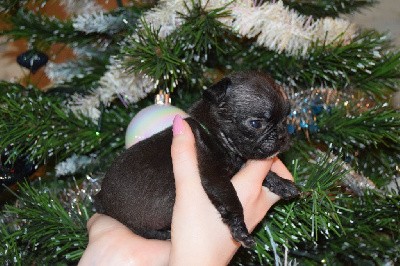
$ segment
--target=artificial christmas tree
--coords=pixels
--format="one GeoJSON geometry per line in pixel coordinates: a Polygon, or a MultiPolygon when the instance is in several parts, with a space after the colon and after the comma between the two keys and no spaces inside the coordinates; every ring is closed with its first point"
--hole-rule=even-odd
{"type": "Polygon", "coordinates": [[[291,202],[280,202],[271,210],[255,233],[258,244],[254,250],[240,250],[231,264],[247,265],[290,264],[385,264],[390,265],[398,263],[400,254],[399,193],[395,185],[399,181],[400,113],[388,104],[391,94],[399,88],[400,70],[400,53],[391,47],[389,37],[372,30],[363,30],[338,16],[374,4],[374,0],[310,1],[199,1],[161,1],[155,2],[115,1],[113,8],[110,2],[60,0],[60,1],[23,0],[0,2],[1,17],[6,26],[0,33],[10,38],[27,40],[29,51],[40,51],[51,58],[43,68],[51,83],[43,89],[30,82],[19,83],[4,81],[0,83],[0,153],[7,152],[7,166],[23,157],[36,168],[46,166],[41,178],[21,184],[18,191],[5,184],[15,197],[2,207],[0,260],[5,264],[70,264],[78,261],[87,243],[86,220],[93,214],[92,199],[109,164],[124,149],[125,132],[132,118],[142,109],[153,104],[153,97],[161,90],[169,92],[174,105],[184,110],[199,97],[204,88],[232,71],[252,69],[267,72],[284,87],[291,101],[292,109],[288,119],[288,129],[292,136],[292,148],[280,156],[292,173],[302,192],[301,197],[291,202]],[[50,2],[58,4],[64,13],[60,17],[48,16],[44,9],[50,2]],[[60,46],[71,51],[72,57],[60,64],[55,58],[60,46]]]}

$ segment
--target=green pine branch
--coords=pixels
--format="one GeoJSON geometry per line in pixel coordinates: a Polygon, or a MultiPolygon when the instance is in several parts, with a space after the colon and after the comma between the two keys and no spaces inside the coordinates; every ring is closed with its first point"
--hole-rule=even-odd
{"type": "Polygon", "coordinates": [[[110,11],[108,14],[117,16],[123,14],[125,19],[132,28],[122,27],[119,32],[111,35],[104,33],[93,33],[89,34],[75,30],[71,19],[67,19],[63,21],[54,17],[49,17],[39,12],[30,11],[20,7],[17,12],[11,16],[3,16],[2,21],[10,27],[1,31],[0,30],[0,35],[6,36],[15,40],[20,39],[28,40],[33,43],[48,44],[60,43],[69,44],[75,47],[77,46],[94,45],[99,43],[99,40],[107,40],[114,44],[120,41],[126,33],[132,30],[142,13],[145,9],[133,6],[122,10],[110,11]]]}
{"type": "Polygon", "coordinates": [[[400,154],[398,150],[399,143],[395,143],[390,147],[386,147],[383,145],[379,145],[376,147],[369,147],[367,151],[363,152],[355,153],[356,156],[350,157],[349,163],[362,174],[369,177],[379,189],[389,184],[393,179],[395,177],[399,175],[398,165],[400,165],[400,154]]]}
{"type": "Polygon", "coordinates": [[[261,47],[251,45],[248,47],[242,47],[243,52],[239,52],[232,63],[235,69],[258,69],[266,71],[273,74],[274,78],[285,84],[302,89],[322,86],[327,87],[344,89],[350,87],[359,89],[372,94],[378,99],[386,96],[391,92],[398,89],[400,76],[400,52],[389,50],[390,42],[385,36],[374,31],[364,31],[349,43],[343,43],[340,45],[315,45],[310,49],[307,58],[299,58],[283,54],[278,54],[261,47]]]}
{"type": "MultiPolygon", "coordinates": [[[[369,179],[375,184],[377,188],[381,188],[389,183],[393,177],[398,175],[398,166],[400,163],[399,148],[400,138],[400,114],[398,110],[393,109],[387,104],[382,104],[366,109],[366,104],[360,95],[348,94],[353,97],[341,96],[340,101],[335,101],[336,97],[329,100],[336,103],[328,105],[322,113],[313,116],[314,120],[313,129],[311,127],[299,129],[292,137],[292,146],[290,150],[283,154],[282,158],[288,166],[294,160],[298,160],[302,163],[306,163],[310,156],[316,149],[320,149],[324,151],[330,150],[337,155],[358,173],[369,179]]],[[[304,101],[310,102],[310,107],[303,110],[307,114],[311,113],[311,107],[313,99],[305,98],[304,101]]]]}
{"type": "Polygon", "coordinates": [[[303,165],[294,164],[292,172],[295,177],[296,183],[300,185],[303,191],[300,199],[287,203],[281,202],[272,209],[262,225],[257,232],[257,247],[251,252],[241,251],[233,264],[244,265],[240,263],[248,265],[282,264],[286,255],[289,261],[310,265],[331,264],[343,263],[348,264],[355,264],[359,261],[367,262],[374,261],[379,264],[385,261],[398,261],[400,257],[398,251],[400,224],[395,218],[400,213],[399,194],[390,194],[384,195],[379,192],[370,191],[360,198],[348,193],[341,186],[341,181],[347,173],[339,157],[335,162],[328,156],[319,156],[314,163],[303,165]]]}
{"type": "Polygon", "coordinates": [[[171,35],[168,36],[163,39],[158,36],[158,30],[154,29],[143,20],[142,21],[143,27],[137,31],[137,37],[133,37],[128,43],[121,48],[122,57],[128,70],[137,73],[144,73],[153,78],[158,86],[162,89],[167,89],[171,91],[175,88],[182,79],[189,74],[189,69],[183,57],[183,47],[173,39],[171,35]]]}
{"type": "Polygon", "coordinates": [[[64,68],[59,70],[60,73],[64,72],[65,77],[60,81],[57,80],[57,77],[54,77],[55,80],[53,80],[55,83],[50,90],[56,89],[60,91],[64,91],[67,93],[82,92],[86,92],[94,87],[97,87],[99,81],[106,71],[109,64],[110,54],[113,53],[113,47],[110,47],[107,51],[100,55],[93,57],[87,58],[83,58],[72,60],[66,63],[64,68]]]}
{"type": "Polygon", "coordinates": [[[400,213],[400,198],[399,194],[394,194],[382,195],[376,192],[371,191],[362,197],[355,199],[350,202],[353,212],[348,214],[346,219],[343,216],[343,225],[346,229],[346,236],[336,238],[326,242],[321,248],[323,256],[328,258],[327,264],[340,260],[345,264],[369,264],[373,262],[378,265],[381,265],[390,262],[395,263],[399,261],[400,257],[399,253],[400,249],[400,222],[397,218],[400,213]]]}
{"type": "Polygon", "coordinates": [[[350,14],[363,8],[370,7],[379,2],[376,0],[283,0],[284,4],[297,11],[305,15],[310,15],[317,18],[330,16],[331,17],[337,17],[343,14],[350,14]]]}
{"type": "Polygon", "coordinates": [[[29,40],[32,42],[46,42],[47,44],[71,42],[75,41],[79,43],[89,43],[94,40],[88,40],[88,38],[80,33],[75,31],[72,25],[72,22],[68,20],[64,22],[53,17],[51,18],[36,12],[25,10],[21,8],[13,16],[7,17],[5,22],[13,26],[9,29],[0,31],[0,35],[8,36],[15,40],[22,39],[29,40]]]}
{"type": "Polygon", "coordinates": [[[348,102],[347,106],[339,105],[317,116],[318,131],[310,134],[311,146],[324,146],[324,149],[330,149],[337,153],[343,154],[342,159],[348,163],[361,174],[368,177],[378,188],[383,186],[390,182],[393,176],[397,175],[397,170],[396,166],[400,163],[399,151],[400,135],[400,112],[389,107],[385,104],[376,106],[365,111],[360,110],[361,107],[351,106],[353,102],[348,102]]]}
{"type": "Polygon", "coordinates": [[[399,252],[399,238],[400,232],[399,227],[400,223],[395,219],[399,214],[399,194],[382,195],[371,191],[360,198],[356,197],[343,202],[350,208],[352,208],[352,212],[348,212],[344,215],[340,215],[344,232],[341,236],[337,236],[321,241],[305,250],[292,252],[291,255],[307,264],[318,265],[321,263],[329,265],[382,265],[386,263],[395,263],[400,259],[399,252]]]}
{"type": "Polygon", "coordinates": [[[178,14],[186,21],[174,32],[176,40],[183,44],[186,55],[185,56],[185,60],[189,62],[194,61],[205,63],[209,61],[209,57],[214,55],[209,53],[225,54],[227,49],[225,48],[230,46],[228,43],[229,39],[226,37],[229,33],[228,29],[218,20],[228,16],[229,16],[229,12],[225,10],[225,7],[209,10],[205,10],[205,6],[202,6],[200,1],[191,0],[191,6],[190,8],[186,2],[185,5],[189,15],[182,14],[178,14]]]}
{"type": "Polygon", "coordinates": [[[27,252],[22,250],[21,251],[20,242],[16,235],[13,233],[14,231],[9,229],[8,221],[4,219],[0,219],[1,223],[0,224],[0,236],[2,240],[2,245],[0,245],[0,263],[3,265],[11,265],[22,266],[22,262],[27,256],[27,252]]]}
{"type": "Polygon", "coordinates": [[[0,14],[5,14],[3,15],[9,14],[13,14],[22,6],[26,5],[29,1],[30,0],[4,0],[0,2],[0,14]]]}
{"type": "Polygon", "coordinates": [[[257,245],[251,257],[245,260],[251,259],[257,264],[270,264],[280,258],[284,257],[285,248],[291,251],[299,252],[300,251],[305,252],[303,243],[310,242],[315,244],[322,239],[344,235],[344,230],[342,226],[341,214],[351,212],[351,210],[340,205],[342,201],[347,199],[341,196],[337,186],[346,173],[341,164],[341,160],[333,161],[327,156],[319,158],[317,163],[305,165],[299,165],[295,162],[292,172],[296,182],[302,190],[302,196],[298,199],[290,203],[281,202],[272,209],[266,217],[262,227],[256,232],[257,240],[257,245]],[[301,169],[301,173],[297,171],[301,169]]]}
{"type": "Polygon", "coordinates": [[[346,151],[366,150],[371,147],[376,147],[382,145],[393,149],[393,151],[399,150],[400,136],[400,112],[396,110],[388,108],[386,103],[386,105],[374,107],[364,112],[354,113],[344,107],[333,108],[330,112],[321,114],[318,118],[318,126],[321,130],[314,137],[329,145],[336,147],[341,147],[346,151]]]}
{"type": "MultiPolygon", "coordinates": [[[[79,260],[83,253],[88,241],[86,226],[86,222],[92,213],[89,202],[85,202],[78,199],[74,199],[74,207],[68,210],[63,206],[58,189],[52,190],[51,188],[42,186],[38,188],[31,187],[27,182],[20,185],[20,191],[16,205],[6,205],[4,211],[8,217],[12,222],[2,225],[0,231],[2,242],[2,247],[0,248],[1,260],[6,265],[43,264],[54,263],[63,261],[68,262],[75,262],[79,260]]],[[[63,189],[64,184],[58,185],[63,189]]]]}
{"type": "Polygon", "coordinates": [[[16,84],[2,83],[0,87],[1,92],[0,97],[1,104],[0,109],[0,147],[9,149],[9,161],[26,154],[31,161],[38,163],[46,162],[51,159],[63,160],[74,154],[87,154],[95,152],[105,156],[120,150],[124,145],[123,137],[125,126],[129,123],[131,115],[120,107],[114,106],[104,110],[101,121],[97,126],[88,119],[83,117],[78,117],[64,107],[61,99],[55,95],[46,94],[33,89],[27,89],[16,84]]]}
{"type": "Polygon", "coordinates": [[[142,21],[143,26],[137,33],[136,37],[122,47],[122,57],[126,63],[126,67],[137,73],[141,72],[147,74],[155,80],[158,87],[171,90],[172,92],[179,82],[180,88],[184,88],[194,86],[198,89],[203,87],[208,82],[204,82],[204,74],[208,67],[218,67],[224,64],[220,59],[223,57],[231,58],[230,53],[234,52],[237,45],[234,41],[237,41],[232,33],[219,19],[226,17],[229,14],[224,7],[205,11],[205,7],[198,1],[193,0],[190,4],[186,3],[187,14],[178,14],[185,21],[173,32],[164,38],[158,36],[158,29],[154,29],[144,21],[142,21]]]}

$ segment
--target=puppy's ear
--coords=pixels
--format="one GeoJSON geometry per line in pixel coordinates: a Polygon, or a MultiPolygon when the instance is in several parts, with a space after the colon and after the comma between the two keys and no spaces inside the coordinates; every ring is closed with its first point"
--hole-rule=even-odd
{"type": "Polygon", "coordinates": [[[225,96],[226,95],[229,88],[232,84],[232,81],[228,78],[223,78],[218,82],[212,85],[206,90],[203,93],[203,98],[215,104],[215,103],[219,103],[225,96]]]}

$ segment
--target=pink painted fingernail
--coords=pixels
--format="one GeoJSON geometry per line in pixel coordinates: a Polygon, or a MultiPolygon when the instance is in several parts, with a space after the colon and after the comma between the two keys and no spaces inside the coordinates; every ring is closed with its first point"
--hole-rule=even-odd
{"type": "Polygon", "coordinates": [[[183,133],[184,126],[183,124],[183,120],[181,116],[180,115],[176,115],[173,121],[173,134],[174,136],[178,135],[182,135],[183,133]]]}

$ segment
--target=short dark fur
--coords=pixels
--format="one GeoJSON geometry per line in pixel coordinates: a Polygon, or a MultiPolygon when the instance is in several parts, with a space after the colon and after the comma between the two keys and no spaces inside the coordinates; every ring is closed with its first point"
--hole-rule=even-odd
{"type": "MultiPolygon", "coordinates": [[[[195,135],[198,161],[202,185],[206,193],[221,215],[223,222],[229,226],[233,237],[245,246],[254,245],[254,240],[249,234],[244,221],[242,205],[230,180],[248,159],[260,159],[274,156],[288,147],[289,140],[286,128],[286,117],[290,110],[288,99],[282,89],[268,76],[259,72],[240,72],[224,78],[204,92],[202,99],[193,105],[189,112],[191,117],[186,119],[195,135]]],[[[170,151],[172,136],[171,127],[157,134],[132,146],[117,159],[109,170],[103,182],[101,191],[96,195],[95,204],[98,211],[110,215],[126,225],[139,235],[149,238],[167,239],[170,235],[170,228],[175,195],[175,188],[170,151]]],[[[289,199],[298,195],[298,190],[292,182],[282,178],[270,170],[263,184],[284,199],[289,199]]]]}

